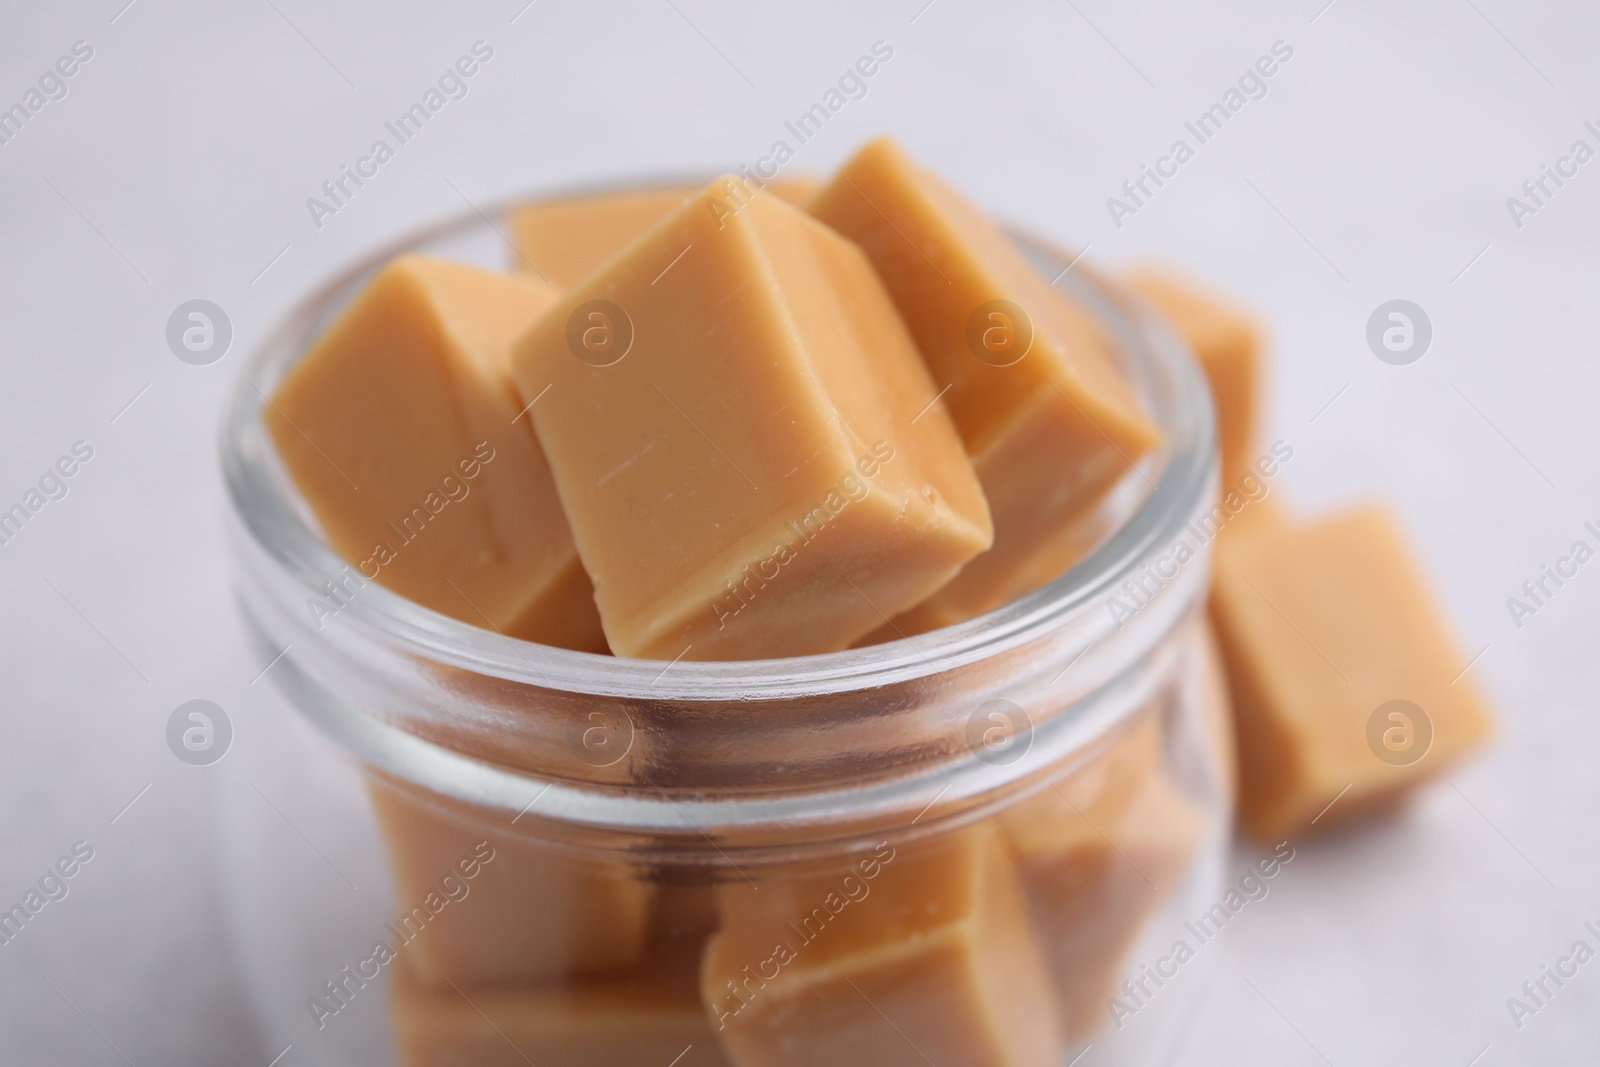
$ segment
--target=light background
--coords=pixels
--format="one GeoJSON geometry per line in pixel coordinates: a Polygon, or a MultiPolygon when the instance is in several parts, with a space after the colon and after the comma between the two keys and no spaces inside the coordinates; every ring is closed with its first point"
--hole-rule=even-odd
{"type": "MultiPolygon", "coordinates": [[[[1504,1003],[1600,918],[1593,653],[1600,564],[1591,564],[1519,630],[1504,602],[1600,518],[1594,307],[1600,161],[1590,163],[1519,230],[1504,201],[1579,138],[1600,114],[1599,8],[1492,0],[981,3],[969,0],[752,4],[683,0],[319,4],[304,0],[107,0],[91,4],[7,5],[0,17],[0,104],[10,104],[79,39],[95,56],[0,154],[0,506],[10,506],[77,439],[95,456],[0,555],[0,901],[9,906],[76,839],[90,841],[96,857],[0,956],[0,1062],[266,1064],[276,1052],[254,1030],[214,878],[216,794],[245,758],[193,769],[167,751],[163,727],[177,704],[201,696],[228,709],[239,754],[282,708],[244,640],[231,602],[215,444],[219,405],[242,357],[288,304],[353,258],[416,224],[515,193],[660,172],[699,172],[756,158],[877,39],[895,56],[797,158],[792,170],[825,172],[868,135],[887,131],[999,215],[1079,248],[1106,267],[1154,257],[1188,267],[1239,295],[1272,329],[1267,431],[1296,449],[1277,486],[1288,504],[1309,512],[1376,497],[1397,508],[1473,666],[1504,718],[1499,744],[1392,822],[1314,844],[1225,933],[1227,961],[1180,1062],[1482,1065],[1592,1062],[1600,964],[1590,964],[1519,1031],[1504,1003]],[[495,58],[345,209],[316,229],[304,202],[480,37],[495,58]],[[1294,58],[1144,209],[1117,229],[1104,203],[1280,39],[1294,58]],[[224,306],[236,329],[232,352],[209,368],[180,364],[163,342],[168,313],[195,296],[224,306]],[[1426,308],[1436,335],[1424,360],[1406,368],[1380,364],[1363,340],[1371,310],[1397,296],[1426,308]]],[[[272,786],[295,803],[294,768],[272,786]]]]}

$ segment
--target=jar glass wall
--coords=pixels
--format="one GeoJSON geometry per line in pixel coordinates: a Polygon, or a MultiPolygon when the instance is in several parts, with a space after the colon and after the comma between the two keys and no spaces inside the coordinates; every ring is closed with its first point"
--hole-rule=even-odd
{"type": "Polygon", "coordinates": [[[1171,552],[1214,493],[1214,427],[1204,382],[1175,339],[1068,258],[1023,237],[1019,244],[1098,318],[1166,442],[1126,477],[1096,515],[1098,543],[1062,577],[994,612],[932,633],[826,656],[730,663],[634,661],[522,643],[428,611],[363,578],[326,547],[272,452],[259,415],[277,380],[377,265],[402,248],[503,266],[500,235],[475,213],[411,238],[323,288],[295,310],[243,370],[222,430],[239,602],[270,679],[298,715],[266,716],[241,730],[224,799],[222,855],[231,933],[273,1052],[292,1044],[297,1063],[927,1063],[1065,1065],[1092,1043],[1094,1064],[1156,1064],[1170,1057],[1209,962],[1202,951],[1172,960],[1181,925],[1214,899],[1231,814],[1226,702],[1203,621],[1208,560],[1171,552]]]}

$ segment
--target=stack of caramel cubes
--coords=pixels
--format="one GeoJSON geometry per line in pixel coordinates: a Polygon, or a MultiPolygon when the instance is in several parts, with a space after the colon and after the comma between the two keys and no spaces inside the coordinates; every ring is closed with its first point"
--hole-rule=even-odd
{"type": "MultiPolygon", "coordinates": [[[[262,412],[281,459],[333,548],[364,576],[440,613],[511,637],[584,652],[667,661],[770,659],[832,652],[921,634],[981,615],[1062,574],[1105,532],[1093,521],[1112,489],[1159,458],[1162,442],[1099,322],[1041,275],[985,213],[885,139],[867,144],[827,182],[739,180],[532,204],[511,214],[517,268],[507,274],[411,254],[385,265],[279,383],[262,412]]],[[[390,1010],[404,1064],[657,1064],[661,1067],[950,1063],[1042,1067],[1096,1031],[1133,939],[1184,874],[1205,832],[1206,806],[1172,775],[1159,706],[1127,720],[1046,787],[981,822],[844,856],[710,878],[555,842],[534,815],[480,811],[373,772],[370,795],[391,855],[399,906],[390,1010]]],[[[1249,320],[1179,279],[1149,272],[1128,280],[1196,353],[1219,410],[1221,473],[1210,615],[1228,682],[1211,684],[1219,763],[1235,765],[1244,825],[1272,841],[1388,804],[1483,739],[1489,721],[1389,520],[1376,510],[1300,524],[1254,490],[1282,458],[1254,433],[1261,345],[1249,320]],[[1372,713],[1425,708],[1428,751],[1384,757],[1368,744],[1372,713]],[[1227,739],[1226,691],[1232,690],[1237,753],[1227,739]]]]}

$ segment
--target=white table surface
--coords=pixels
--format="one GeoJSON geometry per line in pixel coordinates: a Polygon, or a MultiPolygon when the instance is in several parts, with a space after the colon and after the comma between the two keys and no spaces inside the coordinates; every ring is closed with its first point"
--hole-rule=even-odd
{"type": "Polygon", "coordinates": [[[229,587],[215,446],[218,406],[244,354],[290,302],[352,258],[417,223],[517,192],[654,172],[701,172],[756,157],[878,39],[894,57],[798,156],[792,169],[824,172],[870,135],[887,130],[997,213],[1089,251],[1103,266],[1159,257],[1215,279],[1259,312],[1274,336],[1266,427],[1297,450],[1278,482],[1285,501],[1308,513],[1374,497],[1395,506],[1448,613],[1504,728],[1496,746],[1395,820],[1306,846],[1267,898],[1226,930],[1226,964],[1181,1057],[1184,1063],[1501,1065],[1593,1062],[1600,964],[1588,966],[1518,1030],[1505,1001],[1578,938],[1600,913],[1594,648],[1600,565],[1590,565],[1519,630],[1504,601],[1600,517],[1595,237],[1600,231],[1600,161],[1589,163],[1519,229],[1504,202],[1577,140],[1600,114],[1599,8],[1573,3],[1476,0],[1158,2],[736,4],[705,0],[580,4],[570,0],[324,5],[302,0],[99,0],[95,3],[8,5],[0,16],[0,104],[9,104],[78,39],[95,54],[0,153],[0,507],[15,501],[77,439],[95,456],[0,554],[0,900],[8,905],[77,839],[96,856],[0,956],[0,1063],[266,1064],[275,1053],[254,1027],[221,920],[210,813],[235,759],[198,769],[176,761],[163,739],[168,714],[196,696],[226,707],[247,747],[254,722],[283,713],[238,625],[229,587]],[[495,48],[464,100],[453,102],[336,216],[315,227],[304,202],[478,38],[495,48]],[[1121,229],[1104,203],[1280,39],[1294,58],[1121,229]],[[206,368],[181,364],[163,342],[169,312],[196,296],[225,307],[237,334],[228,357],[206,368]],[[1436,329],[1427,357],[1406,368],[1379,363],[1363,340],[1369,313],[1395,296],[1419,302],[1436,329]]]}

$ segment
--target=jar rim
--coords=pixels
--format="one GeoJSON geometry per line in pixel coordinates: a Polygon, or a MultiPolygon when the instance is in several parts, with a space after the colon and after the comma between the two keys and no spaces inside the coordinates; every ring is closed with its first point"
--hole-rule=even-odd
{"type": "MultiPolygon", "coordinates": [[[[935,675],[1025,643],[1093,604],[1142,569],[1151,555],[1176,540],[1210,488],[1214,465],[1215,423],[1208,388],[1184,346],[1143,304],[1043,240],[1012,228],[1012,238],[1036,264],[1062,265],[1056,279],[1114,339],[1131,370],[1146,380],[1145,401],[1164,438],[1152,460],[1134,466],[1149,489],[1123,522],[1059,577],[989,612],[927,633],[844,651],[779,659],[665,662],[566,650],[511,638],[433,611],[375,583],[344,607],[352,622],[404,651],[479,674],[577,694],[670,701],[783,700],[866,689],[935,675]]],[[[221,463],[231,505],[247,536],[311,596],[321,595],[327,578],[349,568],[316,530],[276,457],[260,413],[277,381],[357,286],[394,256],[423,244],[488,226],[504,236],[489,220],[515,207],[568,193],[517,196],[459,213],[393,240],[313,289],[287,312],[238,371],[219,429],[221,463]]]]}

